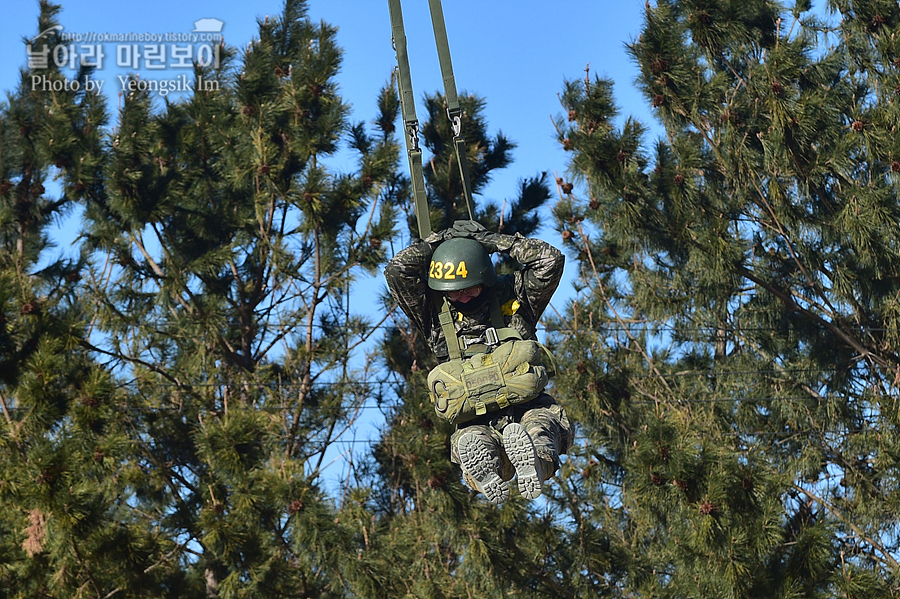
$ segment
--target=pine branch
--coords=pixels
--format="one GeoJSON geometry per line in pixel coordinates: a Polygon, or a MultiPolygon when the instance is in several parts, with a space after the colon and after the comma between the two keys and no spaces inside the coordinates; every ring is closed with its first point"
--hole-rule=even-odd
{"type": "Polygon", "coordinates": [[[764,280],[742,265],[736,265],[735,269],[737,273],[752,281],[777,297],[792,310],[802,314],[833,333],[855,350],[863,358],[869,359],[876,364],[885,368],[891,368],[892,362],[867,349],[862,343],[845,332],[838,326],[796,303],[790,295],[775,285],[764,280]]]}
{"type": "Polygon", "coordinates": [[[753,186],[759,199],[762,203],[775,225],[780,236],[785,240],[785,244],[794,262],[807,281],[811,288],[816,290],[828,309],[833,314],[839,313],[832,304],[819,283],[813,279],[799,258],[794,250],[794,243],[789,236],[780,220],[769,202],[760,188],[757,181],[753,179],[753,186]]]}
{"type": "Polygon", "coordinates": [[[5,398],[2,393],[2,390],[0,390],[0,407],[6,419],[10,432],[11,438],[16,438],[18,435],[17,427],[15,426],[8,410],[5,398]]]}
{"type": "Polygon", "coordinates": [[[183,386],[179,379],[155,365],[135,357],[116,352],[105,350],[94,345],[85,339],[78,340],[78,344],[82,347],[88,350],[99,354],[118,359],[122,359],[128,362],[142,366],[150,371],[155,372],[175,385],[179,387],[183,386]]]}
{"type": "Polygon", "coordinates": [[[792,488],[797,491],[804,494],[811,500],[817,502],[825,508],[852,531],[859,539],[869,545],[882,554],[885,562],[889,564],[893,571],[900,571],[900,564],[882,544],[874,540],[863,531],[850,519],[844,516],[844,514],[833,505],[830,504],[820,497],[798,485],[793,484],[792,488]]]}
{"type": "Polygon", "coordinates": [[[666,390],[671,394],[671,389],[652,359],[641,344],[633,335],[606,294],[605,287],[600,276],[594,260],[588,237],[579,221],[578,226],[579,234],[583,241],[584,250],[593,271],[598,290],[604,302],[613,314],[615,318],[631,341],[638,349],[656,376],[666,390]]]}

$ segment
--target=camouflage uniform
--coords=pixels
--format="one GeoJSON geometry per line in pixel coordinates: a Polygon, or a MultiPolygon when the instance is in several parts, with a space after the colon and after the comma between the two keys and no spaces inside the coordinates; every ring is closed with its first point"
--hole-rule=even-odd
{"type": "MultiPolygon", "coordinates": [[[[498,277],[496,285],[484,290],[497,295],[507,326],[516,329],[524,339],[536,339],[535,330],[540,317],[549,303],[562,277],[565,256],[557,249],[543,241],[520,236],[490,233],[490,243],[480,240],[487,250],[508,254],[524,267],[513,274],[498,277]]],[[[504,448],[503,433],[514,422],[524,427],[534,444],[534,450],[545,466],[541,479],[550,477],[559,467],[559,457],[571,448],[574,434],[564,409],[550,394],[542,393],[533,400],[483,415],[458,426],[451,438],[451,460],[460,465],[458,442],[462,435],[471,432],[488,441],[499,452],[502,480],[509,481],[517,472],[504,448]]],[[[438,318],[442,295],[427,288],[427,271],[434,248],[447,238],[447,233],[443,232],[417,242],[395,255],[385,269],[385,276],[393,299],[423,334],[439,362],[449,360],[447,345],[438,318]]],[[[480,338],[491,325],[489,301],[485,301],[475,312],[464,314],[451,308],[458,335],[462,338],[480,338]]],[[[473,488],[472,480],[464,470],[467,484],[473,488]]]]}

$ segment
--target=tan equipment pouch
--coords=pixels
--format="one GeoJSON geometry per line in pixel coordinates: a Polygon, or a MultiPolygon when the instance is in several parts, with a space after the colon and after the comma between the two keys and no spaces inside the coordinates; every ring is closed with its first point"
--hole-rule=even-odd
{"type": "Polygon", "coordinates": [[[464,423],[484,414],[502,409],[510,405],[527,402],[535,398],[546,386],[553,372],[544,364],[553,365],[552,357],[544,346],[536,341],[518,339],[506,341],[487,353],[477,353],[469,357],[452,359],[435,367],[428,375],[428,383],[435,410],[439,417],[453,424],[464,423]]]}

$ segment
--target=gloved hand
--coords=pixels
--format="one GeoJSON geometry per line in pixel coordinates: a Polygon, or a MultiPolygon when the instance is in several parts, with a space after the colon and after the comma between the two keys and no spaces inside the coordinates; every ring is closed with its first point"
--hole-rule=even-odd
{"type": "Polygon", "coordinates": [[[427,237],[423,240],[431,246],[432,251],[441,243],[446,240],[452,237],[450,234],[451,229],[447,229],[440,231],[434,231],[427,237]]]}
{"type": "Polygon", "coordinates": [[[458,220],[454,222],[453,227],[448,230],[449,234],[453,237],[471,238],[481,243],[485,248],[488,253],[493,253],[498,251],[498,245],[500,242],[500,235],[487,229],[475,220],[458,220]]]}

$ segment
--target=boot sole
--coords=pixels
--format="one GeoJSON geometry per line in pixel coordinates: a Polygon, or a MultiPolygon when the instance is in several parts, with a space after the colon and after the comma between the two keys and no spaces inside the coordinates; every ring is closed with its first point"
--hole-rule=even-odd
{"type": "Polygon", "coordinates": [[[479,491],[492,503],[499,504],[509,499],[509,487],[496,470],[490,466],[497,458],[472,432],[461,435],[457,446],[459,453],[461,464],[466,473],[476,482],[479,491]]]}
{"type": "Polygon", "coordinates": [[[522,496],[534,500],[542,494],[542,481],[537,471],[536,462],[537,458],[532,439],[524,427],[517,423],[513,423],[506,426],[503,431],[504,448],[510,461],[516,469],[519,490],[522,496]]]}

